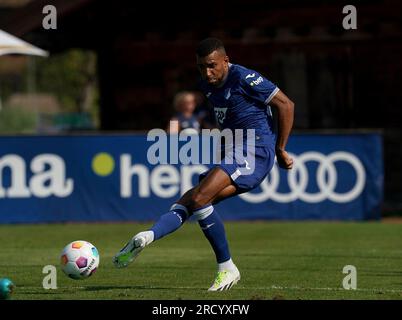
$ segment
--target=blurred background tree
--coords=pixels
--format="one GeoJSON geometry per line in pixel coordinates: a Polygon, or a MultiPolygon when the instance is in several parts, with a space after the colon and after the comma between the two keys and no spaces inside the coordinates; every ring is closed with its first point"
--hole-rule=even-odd
{"type": "Polygon", "coordinates": [[[3,59],[0,63],[0,93],[2,101],[0,115],[0,133],[59,132],[77,130],[91,130],[99,127],[99,98],[96,68],[97,61],[95,52],[76,49],[72,49],[62,53],[52,54],[47,58],[14,56],[3,59]]]}
{"type": "Polygon", "coordinates": [[[17,108],[4,108],[0,113],[0,133],[10,134],[15,133],[31,133],[35,131],[36,127],[36,121],[37,121],[35,112],[32,111],[28,113],[25,109],[17,108]]]}
{"type": "Polygon", "coordinates": [[[51,55],[48,59],[38,59],[38,63],[36,67],[37,73],[37,90],[43,92],[50,92],[56,95],[61,104],[63,112],[90,112],[96,119],[98,110],[98,96],[96,70],[96,54],[90,51],[74,49],[60,54],[51,55]]]}

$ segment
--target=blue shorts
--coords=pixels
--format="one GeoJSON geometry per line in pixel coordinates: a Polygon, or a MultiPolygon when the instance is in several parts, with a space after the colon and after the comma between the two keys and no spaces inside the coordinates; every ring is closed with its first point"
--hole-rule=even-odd
{"type": "Polygon", "coordinates": [[[255,148],[249,148],[245,146],[240,150],[230,151],[237,148],[230,148],[228,153],[228,149],[223,148],[222,153],[224,156],[219,164],[214,165],[213,167],[199,176],[199,182],[215,167],[221,168],[231,179],[237,190],[236,194],[239,194],[247,192],[257,187],[265,178],[273,167],[275,159],[275,146],[272,138],[268,137],[257,143],[256,142],[255,148]]]}

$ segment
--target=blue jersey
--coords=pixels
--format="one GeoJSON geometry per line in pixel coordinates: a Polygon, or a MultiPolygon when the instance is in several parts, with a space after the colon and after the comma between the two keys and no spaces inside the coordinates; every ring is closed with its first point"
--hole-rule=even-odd
{"type": "Polygon", "coordinates": [[[182,130],[190,128],[194,129],[198,131],[200,130],[200,124],[197,118],[193,115],[189,118],[184,117],[181,113],[177,113],[176,116],[180,126],[181,131],[182,130]]]}
{"type": "MultiPolygon", "coordinates": [[[[274,96],[279,90],[277,86],[257,72],[236,64],[230,64],[228,74],[222,86],[216,87],[209,85],[206,81],[202,81],[200,87],[214,108],[217,122],[222,129],[244,129],[254,129],[256,134],[255,149],[248,149],[246,145],[240,146],[240,151],[235,145],[232,152],[225,152],[224,158],[216,166],[222,169],[230,177],[237,189],[236,193],[239,194],[250,191],[259,185],[273,167],[275,159],[274,143],[275,144],[272,128],[272,115],[269,103],[274,96]],[[247,159],[242,158],[241,155],[247,155],[247,159]]],[[[208,172],[199,175],[200,180],[204,178],[208,172]]]]}
{"type": "Polygon", "coordinates": [[[218,124],[223,129],[254,129],[261,134],[272,134],[272,115],[269,103],[273,97],[279,90],[277,86],[257,72],[239,65],[234,64],[230,64],[228,74],[224,84],[220,87],[215,87],[210,85],[205,81],[201,81],[200,88],[213,106],[218,124]]]}

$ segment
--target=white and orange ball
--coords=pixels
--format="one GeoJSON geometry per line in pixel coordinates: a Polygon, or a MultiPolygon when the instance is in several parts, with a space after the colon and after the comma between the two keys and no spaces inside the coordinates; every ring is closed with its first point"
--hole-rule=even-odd
{"type": "Polygon", "coordinates": [[[100,258],[97,248],[89,242],[81,240],[77,240],[72,242],[65,246],[61,254],[61,267],[64,273],[69,277],[73,279],[78,280],[84,279],[89,277],[96,271],[99,266],[100,258]]]}

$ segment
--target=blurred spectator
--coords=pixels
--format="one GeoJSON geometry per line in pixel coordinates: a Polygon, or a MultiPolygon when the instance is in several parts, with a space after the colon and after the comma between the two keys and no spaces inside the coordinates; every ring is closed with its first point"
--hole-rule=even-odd
{"type": "Polygon", "coordinates": [[[197,117],[194,113],[195,109],[197,105],[196,98],[194,93],[189,91],[183,91],[176,94],[174,98],[174,107],[177,112],[170,120],[167,131],[170,133],[177,133],[184,129],[190,128],[194,129],[198,132],[200,129],[200,123],[197,117]]]}

